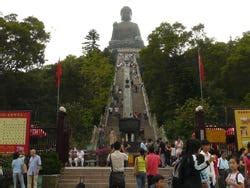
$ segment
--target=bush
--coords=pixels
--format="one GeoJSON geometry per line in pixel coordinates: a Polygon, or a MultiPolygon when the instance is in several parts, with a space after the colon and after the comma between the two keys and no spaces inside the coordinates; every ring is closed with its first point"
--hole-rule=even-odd
{"type": "Polygon", "coordinates": [[[42,162],[42,167],[41,174],[44,175],[60,174],[60,171],[62,167],[61,161],[60,161],[57,153],[55,152],[43,152],[45,153],[41,153],[40,155],[42,162]]]}
{"type": "MultiPolygon", "coordinates": [[[[0,166],[2,166],[4,175],[3,184],[2,186],[5,187],[7,187],[12,184],[12,170],[11,163],[12,165],[13,156],[11,155],[0,155],[0,166]]],[[[1,184],[0,186],[1,188],[1,184]]]]}

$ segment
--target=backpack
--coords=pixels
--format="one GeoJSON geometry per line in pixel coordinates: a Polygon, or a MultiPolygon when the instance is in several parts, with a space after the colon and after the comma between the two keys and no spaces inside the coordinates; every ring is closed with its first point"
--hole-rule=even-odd
{"type": "MultiPolygon", "coordinates": [[[[239,177],[240,172],[237,173],[235,179],[236,177],[236,183],[239,184],[238,175],[239,177]]],[[[231,176],[231,172],[229,175],[229,179],[231,176]]]]}
{"type": "Polygon", "coordinates": [[[182,181],[180,175],[182,160],[181,160],[177,162],[174,168],[173,172],[169,177],[167,181],[168,181],[169,187],[170,188],[176,188],[181,187],[182,181]]]}
{"type": "MultiPolygon", "coordinates": [[[[172,175],[169,179],[169,187],[172,188],[181,188],[186,186],[184,185],[189,185],[190,183],[190,177],[194,177],[195,176],[200,178],[200,176],[199,171],[195,169],[194,165],[194,161],[192,156],[185,156],[178,162],[177,163],[175,167],[172,175]]],[[[193,187],[198,187],[197,182],[191,182],[193,183],[193,187]]],[[[205,169],[200,169],[202,170],[206,169],[204,168],[205,169]]]]}
{"type": "Polygon", "coordinates": [[[85,188],[85,186],[84,182],[80,176],[80,181],[76,186],[76,188],[85,188]]]}
{"type": "Polygon", "coordinates": [[[169,187],[172,188],[177,188],[184,187],[182,186],[184,182],[184,180],[183,182],[185,175],[189,174],[190,170],[188,170],[185,168],[187,165],[191,167],[192,164],[189,162],[191,162],[188,157],[183,157],[185,158],[180,159],[176,164],[174,168],[173,172],[169,178],[168,180],[169,184],[169,187]],[[183,171],[187,171],[187,173],[185,172],[183,171]]]}

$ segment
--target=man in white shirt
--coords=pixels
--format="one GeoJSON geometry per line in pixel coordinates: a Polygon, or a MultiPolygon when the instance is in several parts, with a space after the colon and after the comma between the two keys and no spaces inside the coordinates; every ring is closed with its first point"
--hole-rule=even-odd
{"type": "MultiPolygon", "coordinates": [[[[209,181],[208,183],[210,186],[210,188],[215,188],[216,180],[214,165],[214,164],[215,163],[211,162],[209,167],[205,169],[204,169],[209,177],[209,181]]],[[[211,154],[209,153],[210,149],[210,144],[207,140],[203,140],[202,143],[202,149],[201,154],[204,155],[205,159],[205,161],[207,161],[211,158],[211,154]]]]}
{"type": "Polygon", "coordinates": [[[147,148],[145,139],[144,138],[140,144],[140,148],[144,150],[145,151],[147,151],[147,148]]]}
{"type": "Polygon", "coordinates": [[[78,165],[78,163],[80,160],[81,166],[84,166],[84,151],[82,150],[78,151],[77,152],[77,157],[73,160],[75,160],[76,168],[78,165]]]}
{"type": "Polygon", "coordinates": [[[31,157],[30,158],[29,162],[29,166],[27,174],[28,188],[37,188],[37,182],[39,173],[41,166],[41,160],[40,156],[36,154],[36,150],[34,149],[33,148],[30,152],[31,157]]]}
{"type": "Polygon", "coordinates": [[[121,146],[120,142],[116,141],[114,144],[114,147],[115,151],[109,155],[107,160],[109,164],[110,162],[111,168],[111,172],[109,182],[110,186],[108,187],[113,188],[125,188],[125,184],[124,169],[124,162],[128,160],[128,155],[120,152],[121,146]]]}
{"type": "Polygon", "coordinates": [[[222,188],[226,188],[226,181],[225,181],[228,174],[229,168],[229,164],[227,159],[225,158],[227,157],[226,152],[222,152],[221,156],[218,160],[218,164],[217,165],[219,172],[219,187],[222,188]]]}
{"type": "Polygon", "coordinates": [[[113,107],[109,107],[109,114],[112,114],[113,110],[113,107]]]}

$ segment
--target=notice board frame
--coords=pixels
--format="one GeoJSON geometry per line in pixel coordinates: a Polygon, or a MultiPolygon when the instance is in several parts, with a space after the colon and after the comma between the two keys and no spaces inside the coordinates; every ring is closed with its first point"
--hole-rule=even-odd
{"type": "Polygon", "coordinates": [[[24,151],[27,155],[29,151],[30,139],[30,134],[31,116],[31,111],[25,110],[15,110],[13,111],[0,111],[0,119],[3,118],[24,118],[26,119],[25,135],[25,139],[24,144],[4,144],[0,143],[0,153],[8,154],[20,151],[24,151]]]}

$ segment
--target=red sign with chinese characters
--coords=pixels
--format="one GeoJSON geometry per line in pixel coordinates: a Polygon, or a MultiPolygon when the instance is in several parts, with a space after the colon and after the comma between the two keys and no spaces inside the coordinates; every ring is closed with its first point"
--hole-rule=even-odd
{"type": "Polygon", "coordinates": [[[23,151],[28,154],[29,148],[30,126],[31,113],[28,111],[0,111],[0,153],[13,153],[19,151],[23,151]]]}

